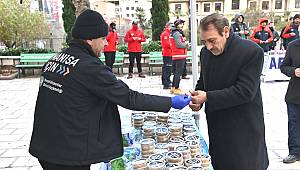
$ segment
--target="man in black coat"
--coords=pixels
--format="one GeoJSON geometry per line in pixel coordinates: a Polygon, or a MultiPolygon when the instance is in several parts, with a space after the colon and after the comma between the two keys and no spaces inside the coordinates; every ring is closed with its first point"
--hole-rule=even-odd
{"type": "Polygon", "coordinates": [[[117,105],[134,110],[138,110],[168,112],[171,107],[179,109],[185,107],[190,102],[190,98],[184,95],[180,96],[168,97],[149,95],[144,94],[131,90],[126,84],[115,77],[110,68],[106,66],[98,58],[100,52],[107,43],[105,37],[108,32],[108,27],[102,16],[98,12],[91,10],[86,10],[78,16],[72,30],[72,35],[74,39],[70,44],[68,48],[50,59],[43,67],[39,91],[36,103],[33,129],[29,151],[33,156],[37,157],[44,170],[89,170],[91,164],[101,162],[106,162],[123,155],[123,151],[120,118],[117,105]]]}
{"type": "Polygon", "coordinates": [[[285,158],[283,160],[284,163],[293,163],[300,160],[300,89],[299,91],[300,85],[300,59],[299,55],[300,51],[300,39],[289,43],[288,48],[286,52],[286,55],[280,67],[282,73],[291,78],[289,82],[288,89],[286,94],[285,99],[287,105],[288,119],[288,141],[289,155],[285,158]]]}
{"type": "Polygon", "coordinates": [[[212,164],[215,170],[265,170],[268,166],[268,159],[267,150],[265,142],[265,133],[263,109],[260,88],[260,75],[262,70],[264,53],[262,49],[255,43],[241,38],[231,32],[228,21],[223,15],[217,14],[211,14],[201,20],[200,24],[201,36],[204,46],[200,52],[201,68],[200,77],[197,83],[195,90],[191,92],[192,96],[192,104],[189,106],[195,111],[199,111],[205,101],[205,111],[208,125],[209,143],[209,150],[212,160],[212,164]]]}

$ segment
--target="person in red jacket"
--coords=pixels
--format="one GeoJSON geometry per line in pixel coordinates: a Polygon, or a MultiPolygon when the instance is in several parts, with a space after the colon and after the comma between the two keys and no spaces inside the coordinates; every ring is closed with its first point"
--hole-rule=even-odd
{"type": "Polygon", "coordinates": [[[284,28],[281,34],[282,39],[285,41],[284,48],[286,50],[289,43],[300,38],[299,36],[299,32],[298,28],[300,23],[300,14],[296,14],[293,18],[291,23],[284,28]]]}
{"type": "Polygon", "coordinates": [[[108,45],[104,47],[103,51],[105,56],[105,61],[106,65],[112,69],[112,67],[115,61],[116,47],[118,43],[119,39],[118,35],[116,31],[116,25],[115,23],[111,23],[109,29],[109,33],[106,37],[106,39],[108,43],[108,45]]]}
{"type": "Polygon", "coordinates": [[[131,29],[127,31],[124,41],[128,43],[129,61],[130,61],[129,68],[129,73],[127,79],[129,79],[133,77],[133,71],[134,61],[136,57],[136,59],[139,75],[139,77],[144,78],[145,78],[145,75],[142,73],[141,60],[142,47],[141,42],[145,42],[146,40],[143,32],[139,29],[138,28],[138,23],[135,21],[133,21],[131,29]]]}
{"type": "Polygon", "coordinates": [[[170,35],[170,40],[172,52],[172,58],[175,68],[173,80],[172,87],[170,91],[173,94],[181,94],[183,93],[181,89],[179,88],[180,80],[180,76],[182,75],[187,56],[187,52],[188,44],[182,30],[184,24],[184,20],[178,19],[174,22],[175,28],[171,28],[172,30],[171,37],[170,35]]]}
{"type": "Polygon", "coordinates": [[[255,42],[262,48],[263,48],[264,52],[268,52],[270,48],[270,46],[273,40],[273,36],[272,32],[267,25],[268,25],[268,20],[264,18],[260,18],[259,21],[259,26],[254,29],[250,37],[251,40],[255,42]]]}
{"type": "Polygon", "coordinates": [[[162,49],[163,60],[162,73],[162,79],[163,89],[170,89],[171,87],[171,82],[170,78],[172,71],[172,63],[173,65],[172,58],[172,52],[170,44],[170,35],[171,31],[170,29],[172,24],[171,22],[167,22],[165,26],[165,28],[163,32],[161,33],[160,38],[162,49]]]}

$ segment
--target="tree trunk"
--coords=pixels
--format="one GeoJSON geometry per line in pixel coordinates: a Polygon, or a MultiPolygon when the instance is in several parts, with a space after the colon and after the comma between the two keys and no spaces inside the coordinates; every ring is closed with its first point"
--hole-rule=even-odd
{"type": "Polygon", "coordinates": [[[74,5],[76,9],[76,12],[75,10],[76,17],[83,11],[87,9],[90,9],[90,5],[89,0],[72,0],[72,2],[74,5]]]}

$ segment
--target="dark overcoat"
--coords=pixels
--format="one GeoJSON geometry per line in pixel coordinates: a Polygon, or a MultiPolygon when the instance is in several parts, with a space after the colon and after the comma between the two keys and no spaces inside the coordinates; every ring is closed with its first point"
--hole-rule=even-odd
{"type": "Polygon", "coordinates": [[[207,92],[207,102],[205,102],[205,109],[208,127],[209,139],[209,149],[212,159],[213,166],[215,170],[262,170],[268,168],[268,161],[267,150],[265,142],[265,133],[263,109],[260,87],[260,75],[262,70],[264,54],[262,48],[253,42],[241,38],[231,33],[226,43],[224,51],[221,55],[217,56],[213,55],[206,47],[202,48],[200,55],[201,65],[201,70],[200,77],[197,83],[196,90],[203,90],[207,92]]]}
{"type": "Polygon", "coordinates": [[[289,83],[285,99],[286,102],[289,103],[300,105],[300,89],[299,91],[300,83],[300,78],[295,76],[295,70],[300,67],[300,59],[299,55],[300,47],[300,39],[298,40],[296,40],[290,43],[284,59],[280,67],[282,73],[291,78],[289,81],[289,83]]]}

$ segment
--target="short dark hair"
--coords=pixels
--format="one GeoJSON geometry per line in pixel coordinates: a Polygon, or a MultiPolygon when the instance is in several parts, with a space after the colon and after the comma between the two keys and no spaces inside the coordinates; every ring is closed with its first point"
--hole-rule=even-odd
{"type": "Polygon", "coordinates": [[[216,13],[212,13],[214,14],[211,14],[207,16],[202,19],[201,18],[200,25],[200,29],[206,31],[208,30],[208,26],[211,25],[213,25],[217,30],[220,35],[223,36],[224,27],[227,26],[229,26],[229,22],[225,17],[224,15],[216,13]]]}

